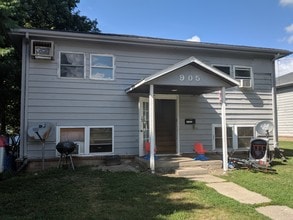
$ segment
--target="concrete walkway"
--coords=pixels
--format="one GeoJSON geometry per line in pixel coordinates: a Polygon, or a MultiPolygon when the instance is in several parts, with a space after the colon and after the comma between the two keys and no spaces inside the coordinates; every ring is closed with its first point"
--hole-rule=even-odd
{"type": "MultiPolygon", "coordinates": [[[[214,189],[219,193],[235,200],[241,203],[248,204],[258,204],[267,203],[271,201],[270,199],[257,193],[253,192],[234,183],[228,182],[222,178],[216,177],[212,175],[199,175],[197,176],[186,177],[189,179],[196,181],[201,181],[207,183],[206,185],[214,189]]],[[[274,220],[293,220],[293,209],[286,206],[273,206],[263,206],[255,209],[260,213],[274,220]]]]}

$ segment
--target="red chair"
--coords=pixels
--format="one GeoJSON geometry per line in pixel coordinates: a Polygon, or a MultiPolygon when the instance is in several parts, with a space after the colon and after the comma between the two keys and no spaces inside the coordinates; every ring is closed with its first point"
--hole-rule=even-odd
{"type": "MultiPolygon", "coordinates": [[[[150,152],[150,142],[146,141],[144,145],[144,147],[146,154],[149,154],[150,152]]],[[[155,147],[154,151],[156,154],[157,149],[155,147]]]]}
{"type": "Polygon", "coordinates": [[[195,143],[194,146],[194,150],[197,155],[194,159],[195,160],[200,160],[204,161],[205,160],[209,160],[207,159],[209,158],[205,157],[205,153],[207,152],[205,148],[204,150],[203,144],[199,142],[197,143],[195,143]]]}
{"type": "Polygon", "coordinates": [[[194,146],[194,151],[198,154],[205,154],[206,152],[206,150],[204,148],[202,143],[198,142],[199,143],[195,143],[194,146]]]}
{"type": "MultiPolygon", "coordinates": [[[[147,140],[144,144],[145,153],[146,153],[145,159],[148,159],[149,161],[150,157],[150,142],[148,141],[147,140]]],[[[156,153],[156,147],[154,150],[154,153],[156,153]]]]}

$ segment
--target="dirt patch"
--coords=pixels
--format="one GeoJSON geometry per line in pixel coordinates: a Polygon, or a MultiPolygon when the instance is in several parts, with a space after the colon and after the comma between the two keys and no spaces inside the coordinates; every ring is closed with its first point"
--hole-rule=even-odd
{"type": "Polygon", "coordinates": [[[279,136],[279,141],[293,141],[293,136],[279,136]]]}

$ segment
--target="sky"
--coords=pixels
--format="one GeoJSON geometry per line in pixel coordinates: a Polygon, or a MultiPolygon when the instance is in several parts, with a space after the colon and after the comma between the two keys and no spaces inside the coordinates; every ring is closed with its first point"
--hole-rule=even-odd
{"type": "MultiPolygon", "coordinates": [[[[293,0],[81,0],[77,7],[80,12],[80,15],[84,15],[91,19],[97,19],[98,23],[98,27],[102,33],[122,34],[180,40],[189,40],[201,42],[263,47],[289,50],[293,52],[293,0]]],[[[293,55],[277,61],[278,76],[293,72],[293,55]]]]}

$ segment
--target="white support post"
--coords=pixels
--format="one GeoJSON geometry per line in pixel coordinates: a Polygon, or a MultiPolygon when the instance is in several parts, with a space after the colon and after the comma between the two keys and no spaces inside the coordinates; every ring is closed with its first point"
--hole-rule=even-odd
{"type": "Polygon", "coordinates": [[[226,117],[226,94],[225,87],[222,87],[221,96],[222,96],[221,99],[222,103],[221,107],[222,121],[222,144],[223,162],[223,170],[225,173],[228,169],[228,160],[227,143],[227,134],[226,117]]]}
{"type": "Polygon", "coordinates": [[[155,113],[154,94],[154,85],[150,85],[149,102],[149,130],[150,148],[150,168],[152,173],[155,173],[155,135],[155,113]]]}

